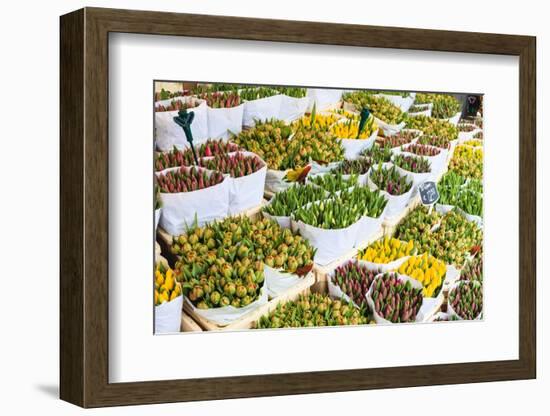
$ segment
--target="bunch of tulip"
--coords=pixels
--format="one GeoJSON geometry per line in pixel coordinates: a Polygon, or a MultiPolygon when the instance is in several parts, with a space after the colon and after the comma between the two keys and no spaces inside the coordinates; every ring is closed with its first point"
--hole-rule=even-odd
{"type": "Polygon", "coordinates": [[[358,306],[365,309],[367,308],[366,301],[366,295],[375,277],[380,272],[377,270],[371,270],[358,262],[352,260],[343,265],[337,267],[331,277],[331,282],[338,287],[358,306]]]}
{"type": "Polygon", "coordinates": [[[471,281],[463,281],[457,285],[449,294],[448,302],[456,314],[464,320],[474,320],[481,315],[483,308],[483,289],[479,282],[471,281]]]}
{"type": "Polygon", "coordinates": [[[481,179],[483,174],[483,152],[482,148],[473,148],[470,146],[459,145],[455,149],[454,153],[449,166],[449,169],[454,171],[466,178],[481,179]]]}
{"type": "Polygon", "coordinates": [[[377,118],[388,124],[398,124],[406,119],[406,114],[397,106],[391,103],[390,101],[383,97],[376,96],[367,91],[354,91],[356,92],[346,93],[342,96],[344,101],[354,105],[358,111],[363,108],[368,108],[371,113],[377,118]]]}
{"type": "Polygon", "coordinates": [[[344,175],[351,175],[353,174],[358,175],[362,175],[367,173],[371,167],[372,163],[371,159],[365,157],[361,157],[356,159],[350,160],[345,160],[338,165],[339,166],[335,168],[330,172],[340,173],[344,175]]]}
{"type": "Polygon", "coordinates": [[[369,148],[362,151],[361,156],[365,157],[372,161],[372,163],[380,163],[389,162],[393,154],[390,146],[380,146],[376,144],[369,148]]]}
{"type": "Polygon", "coordinates": [[[477,255],[471,260],[466,263],[462,269],[460,273],[460,280],[475,281],[483,282],[483,258],[481,255],[477,255]]]}
{"type": "Polygon", "coordinates": [[[180,283],[176,281],[173,270],[169,267],[166,267],[159,263],[156,268],[154,279],[154,305],[158,306],[164,303],[172,301],[182,294],[182,288],[180,283]]]}
{"type": "Polygon", "coordinates": [[[409,143],[418,137],[419,133],[415,131],[411,130],[404,130],[398,133],[385,137],[378,137],[376,141],[377,144],[382,147],[386,147],[394,148],[402,146],[409,143]]]}
{"type": "Polygon", "coordinates": [[[259,157],[255,155],[246,155],[240,152],[231,155],[227,154],[219,155],[215,156],[211,159],[203,159],[199,162],[200,166],[204,167],[210,170],[215,170],[229,175],[234,178],[238,178],[252,174],[264,167],[265,165],[259,157]]]}
{"type": "Polygon", "coordinates": [[[407,171],[414,173],[427,173],[431,172],[431,163],[426,159],[420,156],[407,155],[399,154],[394,157],[393,162],[394,164],[407,171]]]}
{"type": "MultiPolygon", "coordinates": [[[[188,166],[195,164],[193,154],[191,148],[179,149],[175,147],[169,152],[159,153],[155,161],[155,170],[160,171],[171,167],[188,166]]],[[[209,139],[197,147],[196,146],[197,156],[199,157],[214,156],[236,151],[240,149],[236,144],[218,139],[209,139]]]]}
{"type": "Polygon", "coordinates": [[[447,121],[423,115],[419,115],[414,117],[409,117],[406,121],[408,128],[422,131],[425,135],[430,136],[440,137],[449,141],[454,140],[458,138],[458,129],[451,123],[447,121]]]}
{"type": "Polygon", "coordinates": [[[357,308],[351,303],[347,303],[340,300],[333,300],[327,295],[316,293],[306,295],[300,295],[297,300],[279,304],[274,311],[260,318],[254,327],[259,329],[272,328],[317,327],[347,325],[361,325],[369,323],[368,319],[363,311],[357,308]]]}
{"type": "Polygon", "coordinates": [[[411,189],[412,185],[412,181],[407,177],[402,175],[396,170],[394,166],[387,168],[379,164],[378,168],[371,169],[370,176],[371,181],[381,190],[388,192],[390,195],[395,196],[403,195],[411,189]]]}
{"type": "Polygon", "coordinates": [[[374,304],[374,309],[377,314],[383,318],[393,323],[399,323],[414,322],[423,302],[422,289],[418,288],[414,288],[410,281],[404,281],[395,273],[386,273],[377,277],[372,284],[372,289],[371,297],[374,304]]]}
{"type": "Polygon", "coordinates": [[[414,253],[415,249],[412,239],[407,242],[390,237],[386,237],[376,241],[368,246],[363,252],[359,253],[359,259],[375,263],[386,264],[414,253]]]}
{"type": "Polygon", "coordinates": [[[308,184],[310,185],[298,186],[292,186],[280,192],[276,193],[270,203],[263,208],[263,211],[272,216],[289,216],[297,209],[309,203],[323,199],[326,195],[325,191],[321,188],[308,184]]]}
{"type": "Polygon", "coordinates": [[[322,188],[329,193],[333,193],[345,190],[349,188],[358,184],[358,176],[354,174],[349,176],[345,176],[339,172],[330,172],[325,174],[314,176],[310,181],[311,183],[316,185],[322,188]]]}
{"type": "Polygon", "coordinates": [[[445,263],[426,253],[423,254],[409,257],[398,269],[399,273],[410,277],[420,282],[424,286],[423,293],[423,297],[434,297],[438,295],[442,286],[447,271],[445,263]]]}
{"type": "Polygon", "coordinates": [[[216,92],[207,92],[200,95],[199,98],[205,100],[207,105],[212,108],[232,108],[237,106],[241,104],[241,98],[237,92],[232,92],[228,91],[222,92],[218,91],[216,92]]]}
{"type": "Polygon", "coordinates": [[[432,157],[437,155],[441,153],[441,149],[433,146],[414,143],[412,144],[408,145],[401,148],[402,151],[415,154],[415,155],[432,157]]]}
{"type": "Polygon", "coordinates": [[[161,193],[170,193],[191,192],[207,188],[218,184],[222,182],[224,178],[222,172],[208,172],[203,169],[192,167],[181,167],[181,168],[164,173],[160,173],[157,177],[157,182],[161,193]]]}

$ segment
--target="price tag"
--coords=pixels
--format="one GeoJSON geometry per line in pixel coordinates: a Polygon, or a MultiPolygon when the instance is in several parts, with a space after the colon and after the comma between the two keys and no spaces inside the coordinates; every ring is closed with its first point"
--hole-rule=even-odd
{"type": "Polygon", "coordinates": [[[420,194],[422,204],[426,206],[430,206],[434,204],[438,201],[439,197],[439,193],[438,192],[436,183],[432,181],[425,181],[419,185],[418,189],[420,194]]]}
{"type": "Polygon", "coordinates": [[[480,95],[468,95],[467,98],[466,112],[468,116],[475,117],[477,114],[481,105],[481,99],[482,99],[480,95]]]}
{"type": "Polygon", "coordinates": [[[360,113],[360,119],[357,136],[356,138],[359,139],[361,133],[367,121],[370,116],[370,112],[368,108],[363,108],[360,113]]]}
{"type": "Polygon", "coordinates": [[[198,160],[196,152],[193,143],[193,138],[191,130],[191,125],[194,119],[195,113],[191,112],[188,113],[186,109],[178,111],[178,116],[173,117],[173,121],[180,126],[183,130],[187,140],[190,145],[193,155],[196,164],[199,165],[198,160]]]}

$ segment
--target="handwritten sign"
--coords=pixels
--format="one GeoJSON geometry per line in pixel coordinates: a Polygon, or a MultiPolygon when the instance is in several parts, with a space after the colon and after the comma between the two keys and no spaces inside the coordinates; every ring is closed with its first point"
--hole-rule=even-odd
{"type": "Polygon", "coordinates": [[[418,189],[420,194],[422,204],[427,206],[428,205],[432,205],[436,203],[439,199],[439,195],[436,183],[432,181],[426,181],[420,184],[418,189]]]}

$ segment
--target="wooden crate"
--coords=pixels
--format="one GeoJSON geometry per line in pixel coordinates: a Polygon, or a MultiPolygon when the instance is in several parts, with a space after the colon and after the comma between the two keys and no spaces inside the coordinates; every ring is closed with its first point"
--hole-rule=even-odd
{"type": "Polygon", "coordinates": [[[184,311],[182,312],[181,331],[182,332],[202,332],[202,328],[184,311]]]}
{"type": "Polygon", "coordinates": [[[159,262],[161,257],[162,257],[162,252],[161,247],[159,243],[155,241],[155,262],[157,263],[159,262]]]}
{"type": "Polygon", "coordinates": [[[173,240],[173,236],[167,232],[159,226],[157,230],[157,243],[161,248],[162,252],[170,265],[174,268],[175,262],[177,259],[175,255],[171,253],[171,248],[173,240]]]}
{"type": "Polygon", "coordinates": [[[269,201],[274,197],[275,193],[271,191],[264,189],[264,199],[268,201],[269,201]]]}
{"type": "Polygon", "coordinates": [[[297,284],[279,296],[271,300],[266,304],[248,313],[239,319],[229,325],[221,326],[196,314],[188,304],[184,302],[184,312],[188,314],[204,331],[213,331],[218,330],[225,331],[249,329],[263,316],[268,314],[275,309],[280,304],[297,299],[302,294],[308,294],[312,285],[315,283],[315,277],[312,272],[306,276],[297,284]]]}

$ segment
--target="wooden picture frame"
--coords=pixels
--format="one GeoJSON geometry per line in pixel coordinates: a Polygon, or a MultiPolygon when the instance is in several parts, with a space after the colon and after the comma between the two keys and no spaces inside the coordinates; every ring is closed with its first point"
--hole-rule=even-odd
{"type": "Polygon", "coordinates": [[[60,395],[63,400],[85,407],[92,407],[313,393],[536,378],[536,38],[523,36],[306,22],[92,8],[85,8],[63,16],[60,20],[61,105],[60,228],[60,395]],[[108,278],[108,36],[110,32],[286,42],[508,55],[518,56],[520,69],[519,184],[519,359],[515,360],[300,373],[127,383],[108,383],[108,278]]]}

